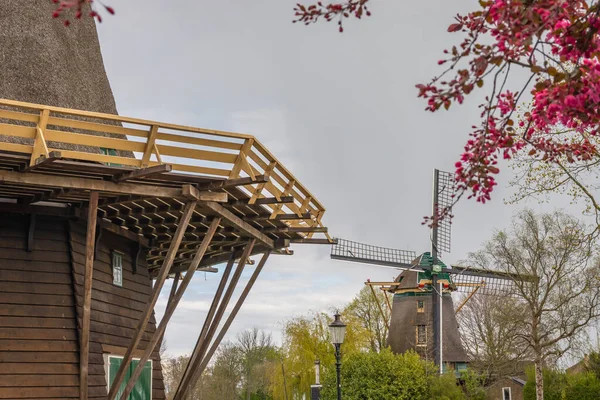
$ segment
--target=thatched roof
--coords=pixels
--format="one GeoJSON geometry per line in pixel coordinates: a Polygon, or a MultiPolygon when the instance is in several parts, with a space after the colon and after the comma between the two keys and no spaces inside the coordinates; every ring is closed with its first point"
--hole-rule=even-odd
{"type": "MultiPolygon", "coordinates": [[[[116,105],[104,66],[95,24],[92,18],[84,18],[74,21],[69,27],[65,27],[60,19],[51,18],[56,5],[48,0],[2,0],[0,7],[0,98],[92,111],[117,114],[116,105]]],[[[98,153],[100,149],[87,146],[68,145],[70,149],[98,153]]],[[[19,140],[25,145],[28,139],[0,137],[2,141],[12,141],[19,140]]],[[[67,148],[63,145],[55,147],[67,148]]],[[[113,137],[119,136],[106,134],[113,137]]]]}

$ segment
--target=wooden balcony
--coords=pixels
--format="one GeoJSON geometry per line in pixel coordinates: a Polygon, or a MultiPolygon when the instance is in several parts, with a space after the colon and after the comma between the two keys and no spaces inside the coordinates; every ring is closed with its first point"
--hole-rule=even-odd
{"type": "Polygon", "coordinates": [[[220,217],[222,221],[203,260],[203,267],[225,261],[232,252],[240,252],[251,237],[258,240],[257,253],[268,248],[287,255],[289,243],[332,243],[322,220],[325,209],[310,191],[305,187],[253,136],[177,125],[107,114],[96,113],[0,99],[0,198],[13,199],[11,203],[0,203],[0,209],[24,212],[34,209],[76,217],[84,217],[91,190],[99,193],[99,220],[105,227],[137,239],[149,249],[147,256],[151,271],[161,265],[186,203],[196,199],[198,203],[177,254],[174,268],[182,269],[189,263],[214,217],[220,217]]]}

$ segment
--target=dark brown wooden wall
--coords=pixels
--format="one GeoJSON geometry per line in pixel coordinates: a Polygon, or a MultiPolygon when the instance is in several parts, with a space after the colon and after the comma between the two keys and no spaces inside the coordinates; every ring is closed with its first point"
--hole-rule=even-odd
{"type": "MultiPolygon", "coordinates": [[[[129,344],[142,313],[150,296],[152,283],[142,257],[139,258],[141,262],[135,274],[133,272],[131,250],[133,243],[127,239],[104,231],[97,249],[93,272],[90,347],[90,367],[89,392],[90,398],[106,398],[106,383],[103,354],[111,345],[122,348],[123,353],[129,344]],[[113,286],[112,269],[112,250],[123,252],[123,287],[113,286]]],[[[83,277],[85,261],[85,244],[86,238],[85,225],[71,222],[69,228],[75,295],[77,307],[78,322],[80,325],[83,300],[83,277]]],[[[165,398],[164,386],[159,354],[156,350],[153,354],[153,388],[152,397],[157,400],[165,398]]],[[[138,349],[144,350],[151,335],[156,330],[156,322],[153,314],[138,349]]]]}
{"type": "MultiPolygon", "coordinates": [[[[26,251],[30,216],[0,212],[0,399],[60,399],[79,398],[79,327],[81,323],[83,276],[85,257],[85,225],[54,218],[37,216],[33,240],[33,252],[26,251]]],[[[131,261],[129,240],[104,232],[94,265],[91,323],[89,398],[106,398],[106,383],[103,352],[125,352],[151,291],[151,281],[143,263],[134,275],[131,261]],[[123,251],[123,288],[114,286],[112,282],[111,249],[123,251]]],[[[165,398],[159,353],[153,353],[153,399],[160,400],[165,398]]],[[[150,334],[155,331],[155,320],[153,315],[139,348],[144,349],[150,334]]]]}
{"type": "MultiPolygon", "coordinates": [[[[79,358],[72,276],[66,225],[65,221],[37,217],[32,253],[26,250],[29,216],[0,213],[0,399],[18,399],[79,398],[79,358]]],[[[99,370],[95,365],[93,371],[99,370]]]]}

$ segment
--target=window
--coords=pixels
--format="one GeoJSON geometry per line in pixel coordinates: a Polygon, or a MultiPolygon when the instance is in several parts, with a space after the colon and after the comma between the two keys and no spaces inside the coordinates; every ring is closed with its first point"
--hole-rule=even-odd
{"type": "MultiPolygon", "coordinates": [[[[141,374],[127,400],[152,400],[152,360],[148,360],[145,365],[141,374]]],[[[107,390],[109,390],[120,367],[123,360],[122,356],[109,355],[108,357],[107,380],[108,386],[107,390]]],[[[116,398],[119,399],[126,385],[138,364],[140,359],[133,359],[129,366],[126,374],[116,398]]]]}
{"type": "Polygon", "coordinates": [[[417,312],[420,313],[424,313],[424,301],[417,301],[417,312]]]}
{"type": "Polygon", "coordinates": [[[112,257],[112,261],[113,283],[114,285],[122,287],[123,283],[123,273],[122,262],[123,254],[113,250],[112,257]]]}
{"type": "Polygon", "coordinates": [[[426,334],[427,330],[425,325],[418,325],[417,328],[417,345],[426,345],[427,341],[427,339],[426,334]]]}
{"type": "Polygon", "coordinates": [[[502,390],[503,400],[512,400],[511,393],[511,388],[509,387],[503,387],[502,390]]]}

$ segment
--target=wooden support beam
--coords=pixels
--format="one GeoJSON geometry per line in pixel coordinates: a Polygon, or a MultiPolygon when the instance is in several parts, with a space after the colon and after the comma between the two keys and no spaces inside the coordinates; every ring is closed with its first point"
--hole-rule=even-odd
{"type": "Polygon", "coordinates": [[[390,318],[391,320],[392,310],[392,305],[390,303],[389,297],[387,292],[385,291],[383,287],[381,287],[381,289],[384,293],[384,295],[388,309],[390,313],[390,318]]]}
{"type": "MultiPolygon", "coordinates": [[[[377,305],[381,315],[382,319],[385,323],[388,330],[389,332],[390,325],[389,327],[389,322],[386,318],[380,303],[378,299],[375,291],[372,284],[368,286],[370,287],[373,297],[374,300],[377,305]]],[[[370,280],[367,280],[367,282],[370,282],[370,280]]]]}
{"type": "Polygon", "coordinates": [[[217,190],[240,186],[255,184],[262,184],[268,182],[268,178],[264,175],[258,175],[254,177],[256,178],[248,177],[222,180],[210,182],[203,184],[197,184],[196,186],[198,190],[217,190]]]}
{"type": "Polygon", "coordinates": [[[249,199],[249,204],[255,204],[256,200],[261,197],[260,196],[269,179],[268,179],[274,170],[275,166],[276,168],[277,163],[276,161],[272,161],[265,169],[265,171],[264,176],[267,178],[265,183],[261,183],[256,187],[250,200],[249,199]]]}
{"type": "Polygon", "coordinates": [[[178,387],[175,393],[183,392],[185,387],[191,378],[191,374],[192,366],[196,364],[198,359],[202,344],[214,317],[216,311],[230,274],[235,260],[234,254],[232,253],[227,264],[214,296],[200,333],[189,360],[182,376],[178,387]]]}
{"type": "MultiPolygon", "coordinates": [[[[283,196],[291,194],[291,192],[295,184],[295,180],[291,179],[287,184],[281,193],[281,196],[276,197],[283,198],[283,196]]],[[[282,206],[284,204],[280,202],[275,205],[270,218],[273,219],[281,212],[282,206]]],[[[294,196],[291,196],[293,200],[293,197],[294,196]]]]}
{"type": "Polygon", "coordinates": [[[86,250],[84,280],[84,292],[81,333],[80,338],[80,400],[87,400],[88,396],[89,350],[91,307],[93,268],[95,248],[96,224],[97,218],[98,200],[99,196],[98,192],[92,191],[90,194],[90,199],[88,211],[86,239],[86,250]]]}
{"type": "Polygon", "coordinates": [[[31,213],[33,214],[30,214],[30,221],[28,230],[27,243],[27,250],[28,252],[32,252],[34,248],[34,241],[35,231],[36,221],[37,217],[35,213],[31,213]]]}
{"type": "Polygon", "coordinates": [[[133,232],[129,230],[106,221],[102,220],[100,222],[100,226],[104,229],[117,235],[121,236],[138,243],[142,246],[147,248],[151,247],[151,243],[148,239],[133,232]]]}
{"type": "Polygon", "coordinates": [[[206,320],[201,335],[197,344],[198,350],[194,359],[190,361],[178,388],[172,400],[184,400],[195,373],[195,371],[202,360],[203,360],[209,345],[218,327],[240,278],[246,263],[250,255],[255,244],[256,240],[252,239],[245,248],[225,293],[222,298],[212,320],[208,321],[208,315],[206,320]]]}
{"type": "Polygon", "coordinates": [[[142,154],[141,165],[143,167],[147,167],[149,163],[152,152],[154,151],[156,154],[158,162],[161,163],[160,156],[157,149],[155,142],[158,134],[158,125],[152,125],[149,132],[148,137],[143,155],[142,154]]]}
{"type": "Polygon", "coordinates": [[[293,244],[321,244],[330,245],[337,244],[339,240],[335,239],[330,240],[328,239],[320,239],[307,238],[303,239],[290,239],[290,243],[293,244]]]}
{"type": "MultiPolygon", "coordinates": [[[[274,220],[308,220],[312,219],[312,215],[309,213],[301,213],[300,215],[294,214],[277,214],[274,220]]],[[[260,221],[273,220],[270,218],[271,214],[260,214],[260,215],[244,217],[243,219],[246,221],[260,221]]]]}
{"type": "Polygon", "coordinates": [[[142,338],[155,306],[165,281],[170,271],[186,229],[197,204],[197,201],[190,201],[186,206],[181,217],[178,228],[172,241],[169,250],[157,275],[150,298],[141,317],[131,342],[125,354],[121,365],[115,377],[107,397],[110,400],[114,400],[132,360],[133,354],[142,338]]]}
{"type": "Polygon", "coordinates": [[[244,162],[248,163],[247,162],[246,158],[248,154],[250,154],[252,147],[254,144],[254,138],[247,138],[242,146],[230,173],[228,179],[233,179],[238,178],[243,166],[244,162]]]}
{"type": "Polygon", "coordinates": [[[36,127],[36,133],[31,156],[29,165],[31,166],[35,165],[37,159],[41,156],[49,157],[49,152],[47,144],[45,137],[45,132],[47,124],[49,117],[49,109],[45,109],[41,111],[39,121],[36,127]]]}
{"type": "Polygon", "coordinates": [[[200,191],[190,184],[187,184],[182,187],[184,197],[190,200],[212,201],[223,202],[227,202],[228,197],[227,194],[228,193],[220,192],[200,191]]]}
{"type": "Polygon", "coordinates": [[[171,172],[172,170],[172,166],[168,164],[161,164],[149,167],[137,169],[127,172],[122,173],[114,176],[112,180],[114,182],[122,182],[134,179],[141,179],[149,177],[154,175],[171,172]]]}
{"type": "Polygon", "coordinates": [[[51,151],[47,156],[43,154],[35,160],[33,164],[19,168],[20,172],[26,172],[48,166],[57,160],[61,159],[61,153],[58,151],[51,151]]]}
{"type": "MultiPolygon", "coordinates": [[[[254,204],[259,204],[263,205],[272,204],[286,204],[295,202],[293,196],[281,196],[280,199],[272,197],[266,198],[260,198],[256,200],[254,204]]],[[[241,205],[245,205],[249,204],[250,199],[242,199],[238,200],[233,200],[227,203],[232,206],[241,205]]]]}
{"type": "Polygon", "coordinates": [[[219,204],[212,202],[207,202],[202,204],[202,206],[207,208],[220,217],[223,218],[223,222],[228,224],[243,233],[251,237],[256,239],[270,248],[274,248],[275,244],[273,240],[259,230],[255,228],[219,204]]]}
{"type": "Polygon", "coordinates": [[[199,367],[195,372],[190,382],[188,387],[194,387],[198,379],[202,374],[210,361],[235,318],[250,291],[261,272],[271,252],[265,252],[263,256],[245,287],[234,307],[231,311],[229,316],[207,354],[204,357],[199,367]]]}
{"type": "Polygon", "coordinates": [[[205,236],[200,246],[195,255],[194,259],[187,269],[185,276],[167,307],[164,315],[146,347],[144,354],[140,359],[125,388],[119,400],[127,400],[128,397],[140,376],[147,360],[148,360],[158,344],[164,333],[168,323],[192,278],[204,255],[220,223],[220,218],[214,219],[209,228],[209,232],[205,236]]]}
{"type": "Polygon", "coordinates": [[[475,287],[457,308],[454,313],[458,313],[466,304],[476,293],[480,288],[480,287],[484,286],[485,282],[486,281],[482,281],[480,286],[475,287]]]}
{"type": "Polygon", "coordinates": [[[262,229],[262,232],[269,233],[296,233],[317,232],[327,232],[329,228],[325,227],[310,227],[308,226],[304,227],[271,227],[262,229]]]}
{"type": "MultiPolygon", "coordinates": [[[[179,198],[184,197],[183,189],[173,188],[136,183],[129,183],[125,182],[119,183],[87,178],[83,178],[68,176],[61,176],[27,172],[22,173],[10,171],[0,171],[0,183],[5,183],[46,187],[69,189],[104,192],[127,195],[164,198],[179,198]]],[[[204,192],[199,192],[198,200],[204,201],[219,202],[227,201],[222,196],[226,193],[204,192]]]]}

